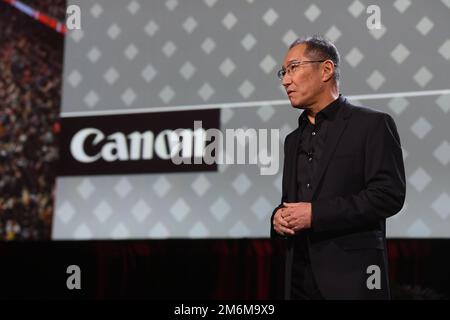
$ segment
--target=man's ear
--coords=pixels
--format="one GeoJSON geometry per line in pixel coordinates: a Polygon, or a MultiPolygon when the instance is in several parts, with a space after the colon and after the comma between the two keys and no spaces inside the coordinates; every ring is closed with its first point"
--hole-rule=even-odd
{"type": "Polygon", "coordinates": [[[327,82],[333,78],[334,73],[335,69],[334,64],[331,60],[326,60],[323,65],[323,81],[326,82],[327,82]]]}

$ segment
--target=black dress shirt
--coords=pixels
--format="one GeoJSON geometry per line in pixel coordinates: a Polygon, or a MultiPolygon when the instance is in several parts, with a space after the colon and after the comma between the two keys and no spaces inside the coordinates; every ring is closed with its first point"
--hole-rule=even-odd
{"type": "MultiPolygon", "coordinates": [[[[297,152],[297,202],[312,202],[312,187],[317,182],[313,180],[314,173],[317,167],[322,154],[326,138],[327,130],[329,123],[335,119],[336,112],[339,107],[339,97],[319,112],[315,118],[315,124],[311,123],[307,116],[306,110],[299,116],[299,124],[301,131],[300,140],[297,152]]],[[[294,256],[296,260],[308,260],[308,256],[306,252],[306,235],[307,231],[301,231],[295,237],[295,254],[294,256]]]]}

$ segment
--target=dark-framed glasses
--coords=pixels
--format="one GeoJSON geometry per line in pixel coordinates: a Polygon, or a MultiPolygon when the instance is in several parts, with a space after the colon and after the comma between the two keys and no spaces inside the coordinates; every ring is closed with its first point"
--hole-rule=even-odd
{"type": "Polygon", "coordinates": [[[314,61],[293,61],[285,68],[280,69],[277,73],[277,76],[279,80],[283,80],[283,79],[286,74],[289,76],[293,75],[295,73],[299,66],[310,63],[320,63],[328,60],[316,60],[314,61]]]}

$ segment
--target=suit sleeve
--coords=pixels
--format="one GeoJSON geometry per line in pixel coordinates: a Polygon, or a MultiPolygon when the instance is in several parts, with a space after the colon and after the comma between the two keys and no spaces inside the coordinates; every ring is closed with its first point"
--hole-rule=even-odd
{"type": "Polygon", "coordinates": [[[273,210],[270,221],[270,237],[273,238],[281,238],[285,237],[279,234],[274,230],[273,223],[273,218],[275,214],[279,208],[283,207],[283,202],[287,202],[287,192],[288,188],[286,184],[287,183],[287,179],[286,175],[287,170],[286,166],[287,160],[286,162],[287,148],[289,135],[288,135],[285,140],[284,147],[284,162],[283,166],[282,185],[282,192],[281,203],[273,210]]]}
{"type": "Polygon", "coordinates": [[[312,225],[316,232],[361,228],[378,222],[399,212],[403,206],[406,191],[404,166],[399,136],[394,121],[391,116],[383,113],[368,132],[365,148],[365,162],[364,166],[365,188],[357,194],[341,197],[312,201],[312,225]]]}

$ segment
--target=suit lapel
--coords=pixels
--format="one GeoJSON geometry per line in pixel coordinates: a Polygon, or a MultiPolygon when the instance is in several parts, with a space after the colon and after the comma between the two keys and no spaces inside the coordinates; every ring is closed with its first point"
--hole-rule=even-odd
{"type": "Polygon", "coordinates": [[[302,133],[305,126],[305,122],[301,120],[302,113],[298,119],[298,128],[294,131],[293,136],[293,141],[292,145],[287,148],[288,155],[286,155],[289,162],[288,166],[289,170],[288,169],[290,182],[289,184],[288,195],[289,202],[297,202],[297,161],[298,149],[300,145],[302,133]]]}
{"type": "Polygon", "coordinates": [[[314,181],[312,193],[313,197],[328,165],[337,146],[348,123],[348,119],[350,116],[350,109],[347,105],[346,99],[341,104],[340,109],[338,113],[335,120],[330,122],[327,130],[326,139],[323,152],[316,169],[314,173],[312,181],[314,181]]]}
{"type": "Polygon", "coordinates": [[[303,127],[299,127],[294,134],[294,141],[292,147],[288,148],[289,152],[288,158],[290,162],[289,167],[291,168],[289,177],[290,179],[290,186],[288,190],[288,196],[289,202],[296,202],[297,186],[297,155],[298,149],[300,142],[301,134],[303,127]]]}

